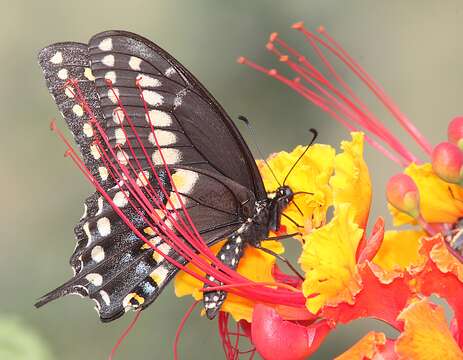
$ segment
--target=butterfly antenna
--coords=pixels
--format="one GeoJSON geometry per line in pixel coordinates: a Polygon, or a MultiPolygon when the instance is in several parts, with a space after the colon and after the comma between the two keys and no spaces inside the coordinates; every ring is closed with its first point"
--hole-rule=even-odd
{"type": "Polygon", "coordinates": [[[306,148],[296,161],[294,163],[291,168],[288,172],[283,182],[283,184],[284,186],[289,176],[294,169],[298,163],[303,157],[307,152],[310,147],[314,142],[316,139],[318,135],[318,133],[315,129],[311,128],[312,129],[309,129],[313,136],[310,142],[307,146],[306,148]]]}
{"type": "Polygon", "coordinates": [[[252,136],[252,141],[259,155],[263,160],[266,165],[267,166],[278,185],[281,186],[281,184],[277,178],[274,172],[265,158],[262,153],[258,144],[256,140],[256,137],[252,127],[251,126],[249,121],[245,116],[241,115],[237,117],[239,118],[238,119],[244,122],[250,132],[252,136]]]}

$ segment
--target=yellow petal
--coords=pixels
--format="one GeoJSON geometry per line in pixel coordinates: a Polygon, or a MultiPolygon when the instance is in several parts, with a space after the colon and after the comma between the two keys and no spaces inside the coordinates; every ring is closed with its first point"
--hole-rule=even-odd
{"type": "Polygon", "coordinates": [[[412,359],[429,360],[450,359],[454,360],[463,359],[463,354],[451,333],[446,321],[443,309],[440,307],[433,308],[427,300],[424,299],[411,304],[402,311],[398,318],[404,321],[404,331],[399,337],[396,342],[395,349],[400,359],[412,359]]]}
{"type": "MultiPolygon", "coordinates": [[[[257,282],[273,282],[275,281],[272,275],[272,270],[275,263],[275,257],[252,247],[248,246],[245,250],[237,268],[237,272],[250,280],[257,282]]],[[[233,318],[237,321],[244,319],[250,322],[252,319],[252,314],[254,302],[231,293],[229,293],[221,309],[231,314],[233,318]]],[[[178,297],[187,295],[191,295],[197,300],[202,299],[203,293],[199,290],[203,288],[203,283],[185,272],[181,271],[175,278],[175,292],[178,297]]],[[[284,252],[284,247],[280,242],[274,241],[264,241],[261,246],[280,254],[284,252]]],[[[223,241],[210,248],[216,254],[223,245],[225,241],[223,241]]],[[[199,269],[192,264],[188,264],[188,268],[203,276],[204,272],[199,271],[199,269]]]]}
{"type": "Polygon", "coordinates": [[[341,148],[343,152],[337,155],[335,159],[335,174],[330,181],[333,191],[334,205],[336,206],[341,203],[349,203],[355,210],[355,221],[361,228],[365,227],[368,217],[371,201],[371,182],[368,169],[363,158],[363,133],[357,132],[351,133],[352,141],[345,141],[341,142],[341,148]]]}
{"type": "Polygon", "coordinates": [[[420,239],[427,234],[424,231],[406,230],[404,231],[386,231],[380,248],[373,259],[373,263],[381,267],[385,271],[401,272],[422,265],[426,259],[419,252],[421,245],[420,239]]]}
{"type": "Polygon", "coordinates": [[[386,343],[386,337],[384,333],[371,331],[367,334],[349,349],[345,352],[339,356],[334,359],[337,360],[359,360],[372,359],[378,353],[379,353],[386,343]]]}
{"type": "MultiPolygon", "coordinates": [[[[291,173],[286,182],[291,188],[295,192],[303,191],[313,193],[313,195],[300,194],[295,196],[295,201],[304,214],[304,217],[300,213],[292,202],[283,213],[291,218],[299,224],[307,226],[308,230],[321,226],[325,222],[327,209],[332,203],[331,189],[329,185],[329,180],[333,173],[334,169],[334,164],[335,150],[331,146],[319,144],[314,144],[301,159],[291,173]]],[[[267,161],[278,179],[279,183],[282,184],[289,171],[305,149],[303,146],[298,146],[290,153],[283,151],[270,156],[267,161]]],[[[275,179],[268,168],[262,160],[258,160],[257,163],[263,179],[265,187],[269,192],[276,190],[279,186],[275,179]]],[[[292,233],[300,231],[291,221],[283,217],[281,222],[286,228],[288,233],[292,233]]]]}
{"type": "MultiPolygon", "coordinates": [[[[455,223],[459,218],[463,216],[463,201],[454,199],[463,199],[463,189],[457,185],[450,184],[442,180],[433,172],[431,163],[421,165],[412,164],[406,168],[405,173],[413,178],[418,188],[420,195],[420,207],[423,218],[429,223],[455,223]]],[[[397,214],[393,214],[395,223],[400,222],[404,223],[408,218],[397,219],[397,214]]],[[[405,223],[412,223],[412,221],[408,221],[405,223]]]]}
{"type": "Polygon", "coordinates": [[[324,305],[335,305],[343,301],[353,304],[355,295],[361,290],[360,280],[356,263],[356,250],[363,233],[362,229],[354,222],[355,210],[347,204],[341,204],[336,210],[335,215],[329,223],[304,237],[305,242],[299,262],[306,275],[306,279],[303,284],[303,291],[305,296],[320,294],[307,300],[307,307],[314,314],[324,305]]]}

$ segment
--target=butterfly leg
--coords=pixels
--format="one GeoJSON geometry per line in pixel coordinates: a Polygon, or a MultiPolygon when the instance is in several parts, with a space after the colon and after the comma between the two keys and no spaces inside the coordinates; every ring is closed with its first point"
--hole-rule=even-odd
{"type": "Polygon", "coordinates": [[[305,280],[303,276],[299,272],[291,263],[287,258],[279,254],[278,254],[271,250],[266,248],[262,247],[260,243],[256,244],[253,244],[254,247],[273,256],[286,264],[301,280],[305,280]]]}
{"type": "MultiPolygon", "coordinates": [[[[217,254],[217,258],[225,265],[231,269],[235,270],[243,253],[244,247],[244,243],[240,235],[232,235],[217,254]]],[[[226,296],[226,292],[221,290],[212,291],[204,292],[203,304],[208,318],[212,319],[216,316],[225,300],[226,296]]],[[[213,277],[208,275],[207,278],[215,283],[219,286],[224,285],[213,277]]],[[[209,285],[205,284],[204,288],[210,287],[209,285]]]]}

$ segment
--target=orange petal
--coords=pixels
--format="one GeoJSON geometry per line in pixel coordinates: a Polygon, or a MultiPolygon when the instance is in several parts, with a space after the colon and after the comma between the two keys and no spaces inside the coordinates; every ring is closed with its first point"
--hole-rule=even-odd
{"type": "Polygon", "coordinates": [[[463,353],[453,337],[445,319],[444,310],[438,306],[433,306],[425,299],[412,303],[401,312],[398,319],[404,321],[404,331],[399,337],[396,342],[395,349],[400,359],[417,359],[424,360],[447,359],[463,359],[463,353]]]}
{"type": "Polygon", "coordinates": [[[438,254],[442,255],[445,251],[446,247],[442,236],[435,236],[437,237],[423,239],[421,253],[429,258],[422,270],[415,277],[416,283],[416,287],[424,296],[430,296],[434,294],[446,300],[454,312],[454,320],[453,318],[454,328],[457,330],[456,337],[461,347],[463,346],[463,333],[458,333],[463,327],[463,282],[458,278],[459,271],[447,271],[448,267],[441,262],[442,258],[449,258],[446,255],[438,256],[439,266],[431,258],[438,254]]]}
{"type": "Polygon", "coordinates": [[[306,279],[303,283],[303,291],[305,296],[319,294],[315,297],[308,298],[307,305],[310,312],[315,313],[325,305],[335,305],[341,302],[353,303],[355,295],[361,290],[360,279],[357,269],[356,258],[356,251],[363,232],[354,221],[355,211],[347,204],[341,204],[336,210],[335,216],[327,225],[315,230],[309,235],[304,237],[305,243],[299,261],[302,268],[306,273],[306,279]]]}
{"type": "Polygon", "coordinates": [[[400,312],[406,305],[413,292],[410,288],[409,283],[411,276],[404,273],[402,277],[396,277],[386,284],[375,273],[372,269],[375,265],[366,262],[358,267],[359,274],[362,282],[362,289],[355,297],[355,301],[351,304],[345,302],[341,303],[336,306],[327,306],[323,308],[319,314],[320,317],[330,319],[336,322],[347,323],[355,319],[368,317],[380,319],[394,326],[399,327],[396,318],[400,312]]]}
{"type": "Polygon", "coordinates": [[[355,210],[355,216],[354,220],[361,228],[365,228],[368,218],[371,201],[371,183],[368,168],[363,158],[363,151],[364,137],[363,133],[357,132],[351,133],[352,141],[345,141],[341,142],[341,148],[343,152],[337,155],[335,159],[335,175],[329,180],[333,190],[334,206],[343,203],[349,203],[355,210]]]}
{"type": "Polygon", "coordinates": [[[380,354],[384,348],[387,340],[384,333],[371,331],[367,334],[349,349],[345,352],[339,356],[334,359],[336,360],[371,360],[376,354],[380,354]]]}

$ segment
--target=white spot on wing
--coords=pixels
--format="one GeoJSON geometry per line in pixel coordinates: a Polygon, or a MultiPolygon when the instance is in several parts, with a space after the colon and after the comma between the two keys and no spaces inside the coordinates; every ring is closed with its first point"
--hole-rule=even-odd
{"type": "MultiPolygon", "coordinates": [[[[168,255],[171,248],[167,243],[162,243],[161,245],[157,246],[157,250],[158,248],[164,255],[168,255]]],[[[157,263],[161,262],[164,258],[164,256],[159,253],[155,251],[153,253],[153,258],[157,263]]]]}
{"type": "Polygon", "coordinates": [[[168,78],[169,77],[174,74],[175,74],[176,71],[175,70],[173,67],[170,67],[165,70],[165,74],[168,78]]]}
{"type": "Polygon", "coordinates": [[[82,106],[78,104],[74,104],[76,105],[73,105],[72,110],[75,115],[79,117],[82,117],[84,113],[82,106]]]}
{"type": "Polygon", "coordinates": [[[92,125],[88,122],[83,125],[83,130],[84,134],[88,137],[92,137],[93,135],[94,134],[92,125]]]}
{"type": "Polygon", "coordinates": [[[122,150],[121,150],[116,153],[117,160],[118,160],[120,164],[125,165],[129,164],[128,163],[128,156],[126,152],[122,150]]]}
{"type": "Polygon", "coordinates": [[[164,130],[155,130],[153,136],[153,132],[150,133],[148,137],[149,142],[154,145],[164,146],[173,144],[177,141],[176,136],[173,132],[164,130]],[[156,145],[156,141],[157,139],[157,143],[156,145]]]}
{"type": "Polygon", "coordinates": [[[98,169],[100,177],[103,181],[106,181],[108,177],[109,173],[108,174],[108,169],[104,166],[100,166],[98,169]]]}
{"type": "Polygon", "coordinates": [[[150,105],[155,106],[159,106],[163,104],[164,102],[164,97],[160,94],[154,91],[150,90],[143,90],[142,92],[144,100],[150,105]]]}
{"type": "Polygon", "coordinates": [[[103,209],[103,197],[100,196],[97,201],[98,206],[98,210],[96,214],[96,215],[100,215],[102,213],[103,209]]]}
{"type": "Polygon", "coordinates": [[[98,245],[94,247],[91,252],[91,256],[92,260],[98,263],[104,260],[105,257],[104,248],[98,245]]]}
{"type": "Polygon", "coordinates": [[[139,187],[146,186],[150,177],[150,173],[146,170],[142,171],[144,172],[139,172],[137,178],[136,183],[139,187]]]}
{"type": "Polygon", "coordinates": [[[126,140],[126,135],[123,129],[121,128],[117,128],[116,130],[115,128],[115,133],[116,143],[121,145],[125,144],[127,139],[126,140]]]}
{"type": "Polygon", "coordinates": [[[116,193],[113,199],[113,201],[117,207],[123,207],[127,205],[128,204],[128,200],[129,192],[125,191],[126,192],[120,191],[116,193]]]}
{"type": "Polygon", "coordinates": [[[50,58],[50,62],[54,64],[58,64],[62,63],[63,59],[62,54],[62,52],[58,51],[50,58]]]}
{"type": "Polygon", "coordinates": [[[101,61],[104,65],[109,67],[113,67],[114,65],[115,60],[114,55],[110,54],[103,57],[101,61]]]}
{"type": "Polygon", "coordinates": [[[108,90],[108,97],[113,104],[114,102],[114,104],[118,102],[119,94],[119,89],[115,88],[114,88],[108,90]]]}
{"type": "Polygon", "coordinates": [[[86,67],[84,71],[84,76],[89,80],[94,81],[95,79],[95,78],[91,70],[91,68],[87,67],[86,67]]]}
{"type": "Polygon", "coordinates": [[[176,95],[174,101],[174,109],[181,105],[183,101],[183,99],[186,95],[187,94],[187,90],[185,89],[181,89],[176,95]]]}
{"type": "Polygon", "coordinates": [[[111,81],[112,84],[116,83],[116,79],[117,77],[115,71],[109,71],[105,73],[104,78],[111,81]]]}
{"type": "Polygon", "coordinates": [[[172,175],[172,179],[174,183],[175,187],[179,193],[187,194],[191,192],[194,186],[199,178],[199,174],[193,171],[181,169],[179,169],[172,175]]]}
{"type": "Polygon", "coordinates": [[[112,40],[111,38],[105,38],[100,42],[98,46],[100,50],[104,51],[108,51],[112,50],[113,47],[112,40]]]}
{"type": "Polygon", "coordinates": [[[142,60],[139,58],[132,56],[131,56],[129,60],[129,65],[132,70],[136,70],[140,71],[141,70],[140,65],[142,60]]]}
{"type": "Polygon", "coordinates": [[[91,273],[87,275],[85,277],[92,285],[97,286],[101,286],[103,282],[103,277],[99,274],[95,273],[91,273]]]}
{"type": "Polygon", "coordinates": [[[83,218],[87,217],[88,208],[86,204],[84,202],[84,212],[81,218],[81,219],[85,219],[83,218]]]}
{"type": "Polygon", "coordinates": [[[60,79],[64,80],[68,78],[68,70],[64,68],[62,69],[60,69],[57,74],[60,79]]]}
{"type": "Polygon", "coordinates": [[[66,86],[65,89],[65,95],[69,98],[74,98],[74,92],[72,88],[68,86],[66,86]]]}
{"type": "Polygon", "coordinates": [[[125,119],[125,115],[123,111],[120,107],[116,107],[113,111],[112,115],[113,121],[114,122],[117,124],[121,124],[124,120],[125,119]]]}
{"type": "MultiPolygon", "coordinates": [[[[164,159],[165,163],[169,165],[176,164],[181,161],[181,152],[177,149],[170,148],[166,149],[162,149],[162,155],[164,159]]],[[[152,160],[155,165],[163,165],[164,163],[162,159],[161,155],[158,150],[157,150],[153,152],[152,156],[152,160]]]]}
{"type": "Polygon", "coordinates": [[[154,126],[159,127],[166,127],[171,125],[172,124],[172,120],[171,115],[163,111],[157,110],[150,110],[145,116],[147,122],[154,126]]]}
{"type": "Polygon", "coordinates": [[[111,225],[109,219],[106,217],[102,217],[104,218],[100,218],[97,222],[97,228],[99,232],[102,236],[106,236],[110,234],[111,232],[111,225]]]}
{"type": "Polygon", "coordinates": [[[174,191],[170,193],[168,204],[167,202],[166,207],[168,210],[177,209],[181,209],[182,207],[182,203],[185,207],[188,203],[188,199],[184,196],[180,194],[177,195],[174,191]]]}
{"type": "Polygon", "coordinates": [[[86,233],[87,239],[88,239],[87,244],[91,243],[92,239],[92,237],[91,233],[89,229],[89,223],[87,222],[83,225],[82,229],[83,228],[85,235],[86,233]]]}
{"type": "Polygon", "coordinates": [[[161,81],[145,74],[139,74],[136,79],[141,87],[158,87],[162,85],[161,81]]]}
{"type": "Polygon", "coordinates": [[[98,160],[99,159],[101,158],[101,154],[96,144],[92,144],[90,147],[90,151],[93,157],[98,160]]]}
{"type": "Polygon", "coordinates": [[[110,304],[110,300],[109,296],[107,292],[103,290],[100,290],[99,293],[102,299],[108,307],[110,304]]]}

